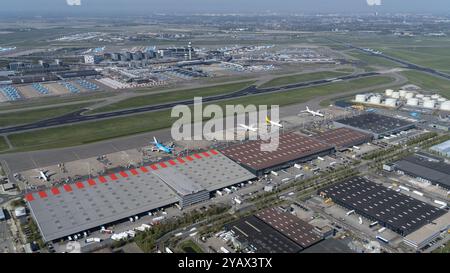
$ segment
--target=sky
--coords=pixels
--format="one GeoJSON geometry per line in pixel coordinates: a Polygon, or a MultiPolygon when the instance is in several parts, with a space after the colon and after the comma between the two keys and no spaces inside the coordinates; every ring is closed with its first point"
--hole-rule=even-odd
{"type": "Polygon", "coordinates": [[[380,0],[0,0],[1,13],[25,13],[37,15],[50,14],[84,14],[88,15],[99,14],[121,14],[126,15],[135,14],[139,15],[153,13],[202,13],[206,12],[229,13],[275,12],[284,13],[328,13],[332,12],[339,13],[371,12],[376,11],[390,13],[396,12],[407,13],[445,13],[450,14],[450,0],[381,0],[381,6],[374,5],[370,6],[368,2],[376,3],[380,0]],[[68,5],[67,2],[74,4],[80,1],[82,5],[68,5]]]}

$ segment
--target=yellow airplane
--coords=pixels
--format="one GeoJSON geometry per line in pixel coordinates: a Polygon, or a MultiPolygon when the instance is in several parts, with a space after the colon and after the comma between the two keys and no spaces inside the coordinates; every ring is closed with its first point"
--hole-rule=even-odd
{"type": "Polygon", "coordinates": [[[271,121],[267,115],[266,118],[266,124],[269,125],[274,126],[283,127],[283,125],[277,122],[271,121]]]}

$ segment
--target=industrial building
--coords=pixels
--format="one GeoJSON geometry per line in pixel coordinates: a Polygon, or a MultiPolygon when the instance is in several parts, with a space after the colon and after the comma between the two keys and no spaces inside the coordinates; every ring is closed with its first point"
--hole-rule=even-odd
{"type": "Polygon", "coordinates": [[[369,133],[373,135],[376,139],[403,131],[408,130],[415,127],[414,123],[404,120],[392,117],[381,115],[374,113],[366,113],[359,115],[345,118],[334,121],[334,125],[339,128],[345,127],[361,131],[365,133],[369,133]]]}
{"type": "Polygon", "coordinates": [[[279,137],[279,144],[277,149],[273,151],[261,151],[261,144],[266,143],[262,140],[254,141],[249,141],[245,143],[232,146],[223,149],[221,152],[228,157],[242,165],[256,175],[261,175],[268,172],[290,166],[295,163],[308,161],[317,157],[331,154],[335,151],[332,146],[323,143],[310,137],[298,133],[290,132],[292,133],[281,134],[279,137]]]}
{"type": "Polygon", "coordinates": [[[414,154],[416,155],[409,156],[399,161],[395,162],[394,169],[401,174],[404,174],[412,177],[426,183],[430,183],[444,188],[450,190],[450,164],[445,163],[443,160],[435,157],[422,154],[414,154]]]}
{"type": "Polygon", "coordinates": [[[442,235],[445,236],[448,234],[448,230],[450,230],[450,213],[448,212],[442,216],[438,218],[431,223],[426,224],[426,225],[414,232],[406,236],[404,239],[404,243],[418,250],[424,248],[428,244],[442,235]]]}
{"type": "Polygon", "coordinates": [[[313,226],[305,222],[299,218],[289,213],[282,212],[275,208],[270,208],[272,209],[267,209],[256,214],[256,218],[257,217],[293,241],[305,249],[313,245],[322,240],[321,236],[315,231],[313,226]]]}
{"type": "Polygon", "coordinates": [[[448,157],[450,157],[450,140],[445,142],[444,142],[437,145],[431,147],[430,149],[436,152],[437,152],[442,155],[448,157]]]}
{"type": "Polygon", "coordinates": [[[363,132],[355,130],[348,128],[343,127],[341,128],[326,131],[315,136],[316,139],[330,145],[334,146],[336,150],[340,151],[355,146],[365,143],[370,142],[373,138],[372,134],[363,133],[363,132]]]}
{"type": "Polygon", "coordinates": [[[121,221],[132,216],[144,214],[150,211],[178,203],[182,207],[209,199],[210,193],[222,188],[245,182],[254,178],[255,176],[217,151],[211,151],[146,166],[88,180],[84,182],[78,182],[33,193],[26,194],[25,199],[45,241],[51,241],[114,222],[121,221]]]}
{"type": "Polygon", "coordinates": [[[314,231],[314,227],[295,216],[287,212],[283,212],[276,208],[271,208],[262,211],[254,215],[243,218],[229,224],[225,225],[225,229],[233,231],[234,239],[240,243],[241,249],[249,249],[256,253],[296,253],[322,241],[322,237],[314,231]]]}
{"type": "Polygon", "coordinates": [[[319,194],[326,199],[330,198],[333,202],[362,216],[372,221],[376,221],[382,226],[390,229],[403,236],[410,234],[445,214],[446,211],[405,195],[361,177],[353,177],[319,191],[319,194]]]}
{"type": "Polygon", "coordinates": [[[283,235],[260,219],[252,215],[238,220],[234,222],[225,225],[225,229],[233,232],[234,237],[241,245],[241,249],[251,249],[252,252],[259,253],[297,253],[301,251],[302,247],[283,235]]]}

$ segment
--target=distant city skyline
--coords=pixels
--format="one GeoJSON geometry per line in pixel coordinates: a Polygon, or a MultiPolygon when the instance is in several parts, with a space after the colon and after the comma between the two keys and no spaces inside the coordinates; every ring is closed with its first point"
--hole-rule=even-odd
{"type": "Polygon", "coordinates": [[[389,13],[450,13],[450,0],[430,0],[426,1],[416,0],[389,0],[381,1],[381,6],[379,0],[273,0],[156,0],[42,0],[15,0],[13,1],[2,1],[1,13],[20,13],[36,15],[93,15],[97,14],[101,15],[114,14],[133,15],[131,14],[141,15],[157,13],[261,13],[265,12],[286,13],[366,13],[372,12],[389,13]]]}

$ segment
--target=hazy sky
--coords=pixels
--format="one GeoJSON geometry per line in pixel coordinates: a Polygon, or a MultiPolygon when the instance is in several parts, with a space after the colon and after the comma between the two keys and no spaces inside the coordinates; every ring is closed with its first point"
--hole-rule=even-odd
{"type": "Polygon", "coordinates": [[[426,13],[450,13],[450,0],[382,0],[382,6],[369,6],[365,0],[81,0],[82,6],[68,6],[65,0],[0,0],[0,11],[4,13],[19,12],[42,14],[102,14],[114,13],[133,14],[140,14],[160,12],[191,12],[195,13],[206,12],[262,12],[267,11],[297,13],[326,12],[345,12],[349,13],[354,12],[369,12],[373,11],[384,12],[403,12],[426,13]]]}

